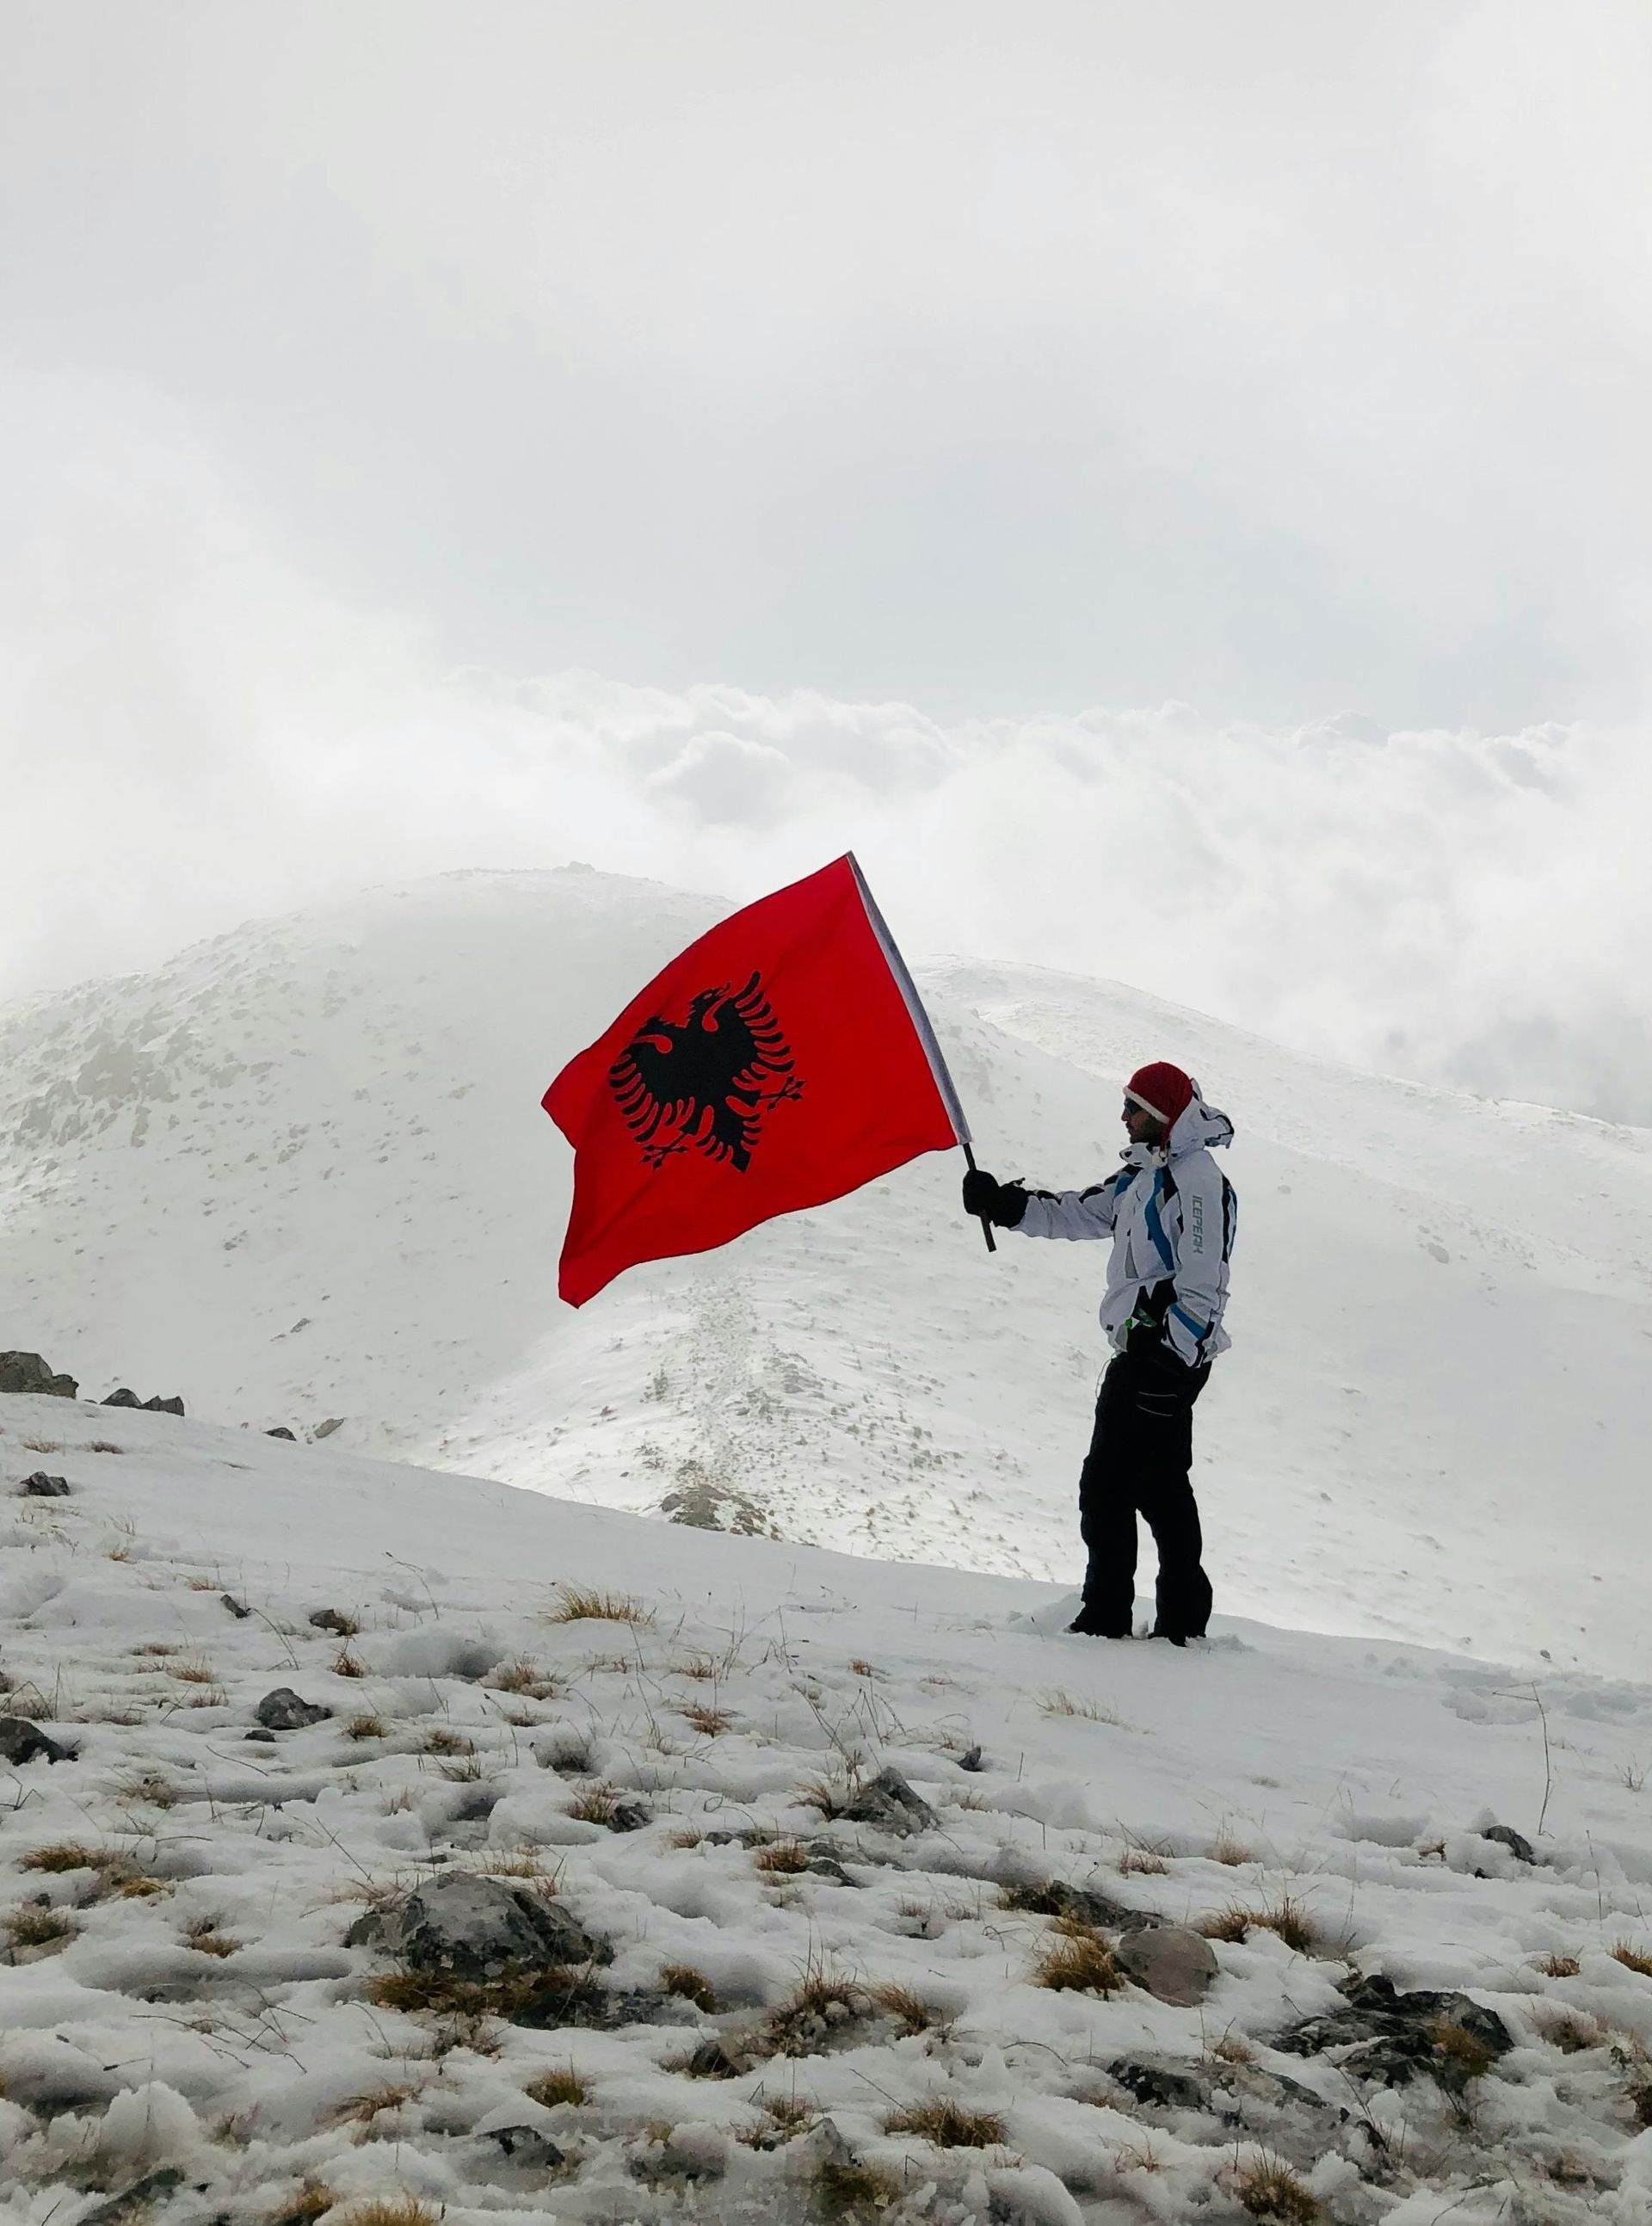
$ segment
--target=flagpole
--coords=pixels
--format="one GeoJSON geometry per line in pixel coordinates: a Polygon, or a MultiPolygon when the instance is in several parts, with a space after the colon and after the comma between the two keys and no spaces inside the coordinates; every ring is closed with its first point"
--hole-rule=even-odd
{"type": "MultiPolygon", "coordinates": [[[[953,1123],[956,1136],[971,1172],[976,1171],[969,1125],[931,1021],[909,970],[874,900],[854,852],[846,855],[875,937],[907,1007],[908,1013],[924,1050],[933,1076],[953,1123]]],[[[989,1218],[984,1214],[979,1217],[986,1246],[989,1253],[995,1253],[995,1241],[989,1218]]]]}

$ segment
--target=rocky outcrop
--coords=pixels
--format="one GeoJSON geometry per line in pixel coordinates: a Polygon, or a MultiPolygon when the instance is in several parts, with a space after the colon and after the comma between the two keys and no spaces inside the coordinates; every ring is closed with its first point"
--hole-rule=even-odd
{"type": "Polygon", "coordinates": [[[61,1397],[73,1400],[78,1396],[79,1384],[72,1377],[54,1372],[37,1352],[0,1352],[0,1392],[61,1397]]]}

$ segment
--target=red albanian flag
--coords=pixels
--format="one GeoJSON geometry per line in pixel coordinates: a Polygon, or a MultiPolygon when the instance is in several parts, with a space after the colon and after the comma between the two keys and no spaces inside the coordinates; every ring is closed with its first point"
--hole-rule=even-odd
{"type": "Polygon", "coordinates": [[[598,1041],[569,1062],[542,1102],[575,1151],[574,1201],[558,1274],[562,1298],[578,1307],[637,1262],[710,1250],[771,1218],[835,1199],[925,1152],[967,1143],[969,1133],[926,1015],[853,856],[849,855],[728,917],[688,948],[636,996],[598,1041]]]}

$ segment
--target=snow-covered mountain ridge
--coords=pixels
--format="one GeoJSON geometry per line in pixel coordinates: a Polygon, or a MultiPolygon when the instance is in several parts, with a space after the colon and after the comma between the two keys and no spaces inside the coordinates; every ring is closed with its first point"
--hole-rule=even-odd
{"type": "MultiPolygon", "coordinates": [[[[343,1417],[340,1441],[637,1510],[673,1504],[858,1552],[1050,1577],[1074,1569],[1073,1485],[1097,1365],[1096,1250],[1005,1240],[993,1260],[956,1209],[956,1166],[935,1157],[829,1209],[768,1226],[723,1253],[638,1271],[575,1316],[554,1295],[569,1157],[537,1106],[547,1079],[720,906],[654,886],[571,870],[447,876],[236,931],[148,976],[87,985],[0,1021],[0,1345],[41,1350],[97,1394],[126,1380],[184,1392],[194,1413],[260,1428],[343,1417]]],[[[1639,1415],[1652,1324],[1652,1136],[1535,1108],[1492,1104],[1328,1067],[1115,985],[956,958],[918,969],[988,1166],[1049,1182],[1088,1181],[1114,1163],[1118,1077],[1147,1055],[1183,1059],[1239,1124],[1229,1169],[1242,1201],[1229,1355],[1199,1409],[1199,1479],[1221,1605],[1268,1618],[1636,1671],[1647,1666],[1642,1574],[1652,1542],[1639,1415]]]]}
{"type": "Polygon", "coordinates": [[[772,2226],[1243,2226],[1248,2218],[1345,2226],[1652,2226],[1651,1688],[1547,1670],[1534,1682],[1450,1654],[1223,1623],[1204,1650],[1066,1638],[1071,1600],[1026,1581],[683,1530],[501,1486],[162,1416],[14,1396],[0,1408],[0,1644],[10,1762],[0,1782],[0,2216],[19,2226],[304,2226],[772,2221],[772,2226]],[[519,1892],[594,1943],[591,1968],[540,1975],[552,1998],[434,1972],[392,1930],[440,1880],[519,1892]],[[1140,1977],[1141,1928],[1209,1937],[1198,2000],[1166,2000],[1140,1977]],[[852,1812],[887,1769],[923,1803],[897,1829],[852,1812]],[[17,1496],[37,1466],[63,1481],[64,1497],[17,1496]],[[283,1688],[313,1720],[292,1719],[262,1704],[283,1688]],[[1373,2001],[1395,2030],[1357,2037],[1373,2001]],[[57,1752],[25,1753],[19,1719],[57,1752]]]}

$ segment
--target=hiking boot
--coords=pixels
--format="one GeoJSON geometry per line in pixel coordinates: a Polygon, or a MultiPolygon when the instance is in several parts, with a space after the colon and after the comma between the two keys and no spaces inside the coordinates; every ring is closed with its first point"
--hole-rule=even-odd
{"type": "Polygon", "coordinates": [[[1067,1627],[1069,1634],[1116,1639],[1129,1639],[1133,1635],[1130,1627],[1118,1628],[1107,1625],[1095,1611],[1086,1606],[1082,1607],[1078,1614],[1067,1627]]]}

